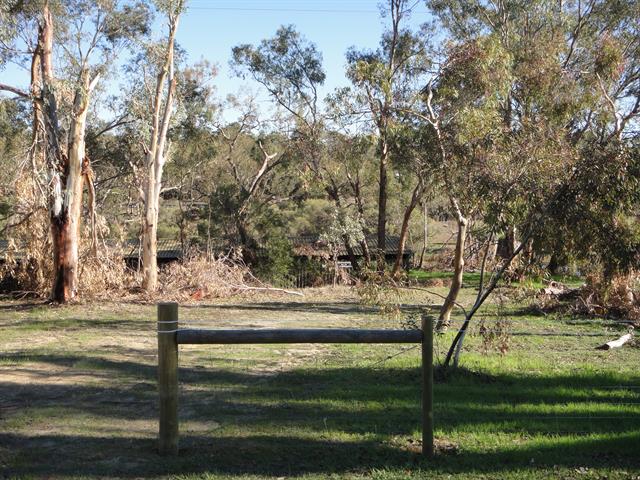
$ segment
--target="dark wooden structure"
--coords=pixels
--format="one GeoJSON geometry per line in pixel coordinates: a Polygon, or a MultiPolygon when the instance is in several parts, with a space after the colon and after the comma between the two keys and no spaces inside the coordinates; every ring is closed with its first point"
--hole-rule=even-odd
{"type": "MultiPolygon", "coordinates": [[[[326,244],[320,240],[320,236],[316,235],[300,235],[302,236],[289,237],[295,256],[299,257],[318,258],[332,258],[332,254],[326,244]]],[[[388,235],[385,238],[385,249],[384,254],[386,262],[390,264],[394,263],[399,251],[400,238],[398,236],[388,235]]],[[[410,268],[413,260],[414,252],[409,246],[405,246],[403,253],[403,265],[405,269],[410,268]]],[[[366,236],[366,242],[370,252],[374,255],[378,247],[377,236],[373,235],[366,236]]],[[[353,244],[352,249],[355,257],[358,262],[363,262],[365,257],[361,244],[353,244]]],[[[338,248],[337,257],[338,261],[346,262],[352,261],[343,244],[338,248]]]]}
{"type": "MultiPolygon", "coordinates": [[[[164,265],[168,263],[181,260],[185,254],[183,247],[180,241],[165,239],[157,239],[157,261],[158,265],[164,265]]],[[[131,268],[137,269],[142,255],[142,250],[139,240],[126,240],[123,244],[123,258],[126,264],[131,268]]]]}

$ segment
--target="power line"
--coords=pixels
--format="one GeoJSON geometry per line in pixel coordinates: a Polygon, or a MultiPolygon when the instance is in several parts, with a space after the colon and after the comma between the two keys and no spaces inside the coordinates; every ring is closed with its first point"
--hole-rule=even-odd
{"type": "MultiPolygon", "coordinates": [[[[280,4],[283,6],[277,6],[265,7],[255,6],[250,3],[245,3],[246,6],[231,6],[217,5],[204,1],[204,3],[191,3],[188,8],[191,10],[232,11],[241,12],[279,12],[302,13],[341,13],[350,14],[373,13],[378,14],[381,12],[377,9],[369,9],[364,6],[372,5],[370,1],[366,1],[362,3],[348,4],[346,6],[344,2],[336,2],[335,5],[339,5],[344,8],[326,8],[327,2],[317,3],[314,6],[312,2],[305,3],[312,6],[305,8],[299,6],[300,2],[291,2],[289,7],[286,2],[280,4]],[[360,8],[361,6],[366,8],[360,8]]],[[[423,11],[417,12],[413,10],[418,1],[407,12],[414,13],[427,14],[427,11],[423,11]]]]}
{"type": "MultiPolygon", "coordinates": [[[[290,8],[260,8],[226,7],[205,7],[193,6],[188,9],[193,10],[229,11],[246,12],[277,12],[300,13],[329,13],[342,14],[340,13],[350,14],[373,13],[378,14],[379,12],[375,10],[364,10],[330,9],[312,9],[290,8]]],[[[413,12],[416,13],[425,14],[428,12],[413,12]]]]}
{"type": "Polygon", "coordinates": [[[190,7],[190,10],[200,10],[223,11],[252,12],[279,12],[302,13],[374,13],[378,13],[371,10],[339,10],[317,9],[299,9],[277,8],[249,8],[227,7],[190,7]]]}

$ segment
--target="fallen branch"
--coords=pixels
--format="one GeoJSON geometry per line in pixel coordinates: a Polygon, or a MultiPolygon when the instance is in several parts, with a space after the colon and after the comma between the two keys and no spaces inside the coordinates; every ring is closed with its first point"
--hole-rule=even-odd
{"type": "Polygon", "coordinates": [[[270,287],[255,287],[243,285],[230,285],[241,290],[246,290],[269,291],[275,291],[293,295],[304,296],[302,292],[293,291],[280,288],[270,287]]]}
{"type": "Polygon", "coordinates": [[[628,333],[615,340],[611,341],[597,347],[595,349],[602,350],[609,350],[615,348],[620,348],[634,337],[632,333],[628,333]]]}
{"type": "Polygon", "coordinates": [[[547,286],[540,289],[540,294],[551,296],[559,296],[567,292],[568,288],[564,285],[558,282],[552,281],[547,286]]]}

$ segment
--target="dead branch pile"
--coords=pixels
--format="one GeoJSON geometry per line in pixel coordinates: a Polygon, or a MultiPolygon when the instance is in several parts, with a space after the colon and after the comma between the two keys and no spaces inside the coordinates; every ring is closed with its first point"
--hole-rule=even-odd
{"type": "Polygon", "coordinates": [[[535,309],[544,313],[557,311],[580,315],[604,317],[624,320],[640,324],[640,275],[636,274],[615,277],[611,280],[606,280],[599,276],[594,275],[587,277],[585,284],[579,288],[572,289],[558,282],[551,282],[538,292],[535,305],[535,309]]]}
{"type": "Polygon", "coordinates": [[[79,297],[89,299],[106,299],[126,296],[131,292],[132,286],[139,285],[138,273],[127,267],[124,261],[121,248],[103,245],[98,246],[97,256],[92,253],[88,247],[81,254],[78,288],[79,297]]]}
{"type": "Polygon", "coordinates": [[[599,276],[589,276],[585,284],[581,289],[573,305],[574,312],[580,314],[604,316],[623,319],[635,322],[640,322],[640,275],[636,273],[617,277],[608,281],[599,276]]]}
{"type": "Polygon", "coordinates": [[[256,283],[247,267],[228,258],[224,257],[217,259],[207,259],[205,255],[193,254],[182,261],[172,263],[161,269],[159,276],[159,288],[157,296],[167,300],[180,301],[196,300],[227,297],[251,289],[250,283],[256,283]]]}
{"type": "Polygon", "coordinates": [[[12,208],[14,212],[3,229],[9,239],[8,247],[0,267],[0,279],[10,279],[9,288],[15,292],[40,296],[45,296],[49,294],[51,288],[50,279],[53,275],[53,263],[51,253],[51,243],[49,229],[49,216],[40,178],[36,175],[31,175],[28,163],[21,163],[14,179],[11,184],[11,188],[15,193],[16,202],[12,208]]]}

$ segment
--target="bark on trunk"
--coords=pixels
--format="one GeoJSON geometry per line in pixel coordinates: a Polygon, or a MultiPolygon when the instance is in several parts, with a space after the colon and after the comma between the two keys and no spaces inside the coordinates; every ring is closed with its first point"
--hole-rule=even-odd
{"type": "MultiPolygon", "coordinates": [[[[61,219],[61,231],[57,237],[65,243],[60,246],[58,251],[64,251],[65,255],[60,264],[55,265],[56,277],[54,283],[54,291],[64,291],[64,297],[53,298],[64,303],[77,295],[79,242],[84,180],[82,172],[82,167],[85,156],[85,142],[86,120],[88,110],[89,80],[88,71],[83,71],[80,84],[74,100],[74,113],[69,134],[69,146],[65,193],[63,203],[63,215],[61,219]]],[[[59,222],[53,222],[55,226],[59,222]]]]}
{"type": "Polygon", "coordinates": [[[378,208],[377,239],[377,249],[376,256],[378,260],[377,265],[380,272],[384,272],[386,265],[385,253],[386,249],[385,241],[386,239],[386,217],[387,195],[387,188],[388,184],[387,175],[388,147],[386,140],[381,140],[381,150],[379,170],[379,185],[378,208]]]}
{"type": "Polygon", "coordinates": [[[168,36],[165,62],[156,80],[155,93],[153,100],[152,123],[150,144],[146,152],[145,163],[144,201],[145,211],[142,234],[143,240],[142,265],[143,277],[142,286],[145,291],[152,292],[156,290],[158,281],[157,262],[157,228],[159,216],[159,208],[163,169],[167,158],[167,134],[172,113],[176,86],[176,80],[174,74],[174,43],[179,17],[179,13],[170,14],[168,36]]]}
{"type": "Polygon", "coordinates": [[[456,302],[460,290],[462,286],[464,269],[464,249],[468,223],[466,218],[459,216],[457,221],[458,227],[456,246],[454,260],[454,274],[448,294],[441,308],[436,327],[440,331],[446,330],[450,323],[450,316],[456,302]]]}
{"type": "Polygon", "coordinates": [[[366,238],[366,234],[364,222],[365,215],[364,204],[362,197],[359,175],[354,180],[347,174],[352,186],[359,218],[362,227],[363,239],[359,242],[363,251],[364,263],[364,267],[367,268],[371,262],[371,257],[369,247],[366,238]]]}
{"type": "Polygon", "coordinates": [[[67,302],[77,295],[79,242],[82,205],[83,182],[82,167],[85,151],[84,137],[86,124],[86,108],[73,119],[70,132],[70,146],[67,165],[66,185],[61,214],[52,216],[52,232],[54,247],[54,268],[55,274],[52,299],[57,302],[67,302]]]}
{"type": "Polygon", "coordinates": [[[69,223],[66,218],[59,216],[51,218],[51,229],[53,250],[54,272],[54,279],[51,297],[53,302],[63,303],[72,298],[72,288],[73,280],[72,275],[75,270],[69,261],[71,256],[68,250],[69,243],[67,239],[69,235],[69,223]]]}
{"type": "Polygon", "coordinates": [[[156,291],[158,278],[157,265],[157,209],[151,208],[147,208],[144,224],[143,233],[143,247],[142,258],[143,280],[143,289],[148,292],[156,291]]]}
{"type": "Polygon", "coordinates": [[[428,244],[428,206],[426,200],[423,204],[423,243],[420,256],[419,262],[418,264],[419,268],[424,268],[424,259],[426,252],[428,244]]]}
{"type": "Polygon", "coordinates": [[[97,217],[96,216],[96,199],[94,181],[94,175],[89,158],[85,156],[82,163],[82,171],[83,181],[87,188],[88,196],[88,205],[91,228],[91,252],[95,259],[98,255],[97,217]]]}
{"type": "Polygon", "coordinates": [[[422,191],[421,185],[419,184],[414,188],[410,202],[405,211],[401,228],[398,251],[392,272],[392,276],[394,277],[398,275],[401,267],[403,266],[403,260],[405,247],[409,229],[409,224],[411,216],[420,199],[422,191]]]}
{"type": "Polygon", "coordinates": [[[43,104],[46,144],[46,157],[49,170],[51,231],[53,247],[54,275],[51,297],[53,301],[64,303],[75,297],[77,293],[79,231],[82,209],[83,180],[82,167],[85,156],[85,141],[86,121],[90,94],[96,83],[97,77],[90,81],[89,72],[86,66],[82,66],[75,92],[69,134],[69,142],[66,155],[62,152],[61,147],[53,68],[53,19],[46,1],[39,27],[38,46],[36,50],[40,52],[41,60],[42,100],[43,104]]]}

